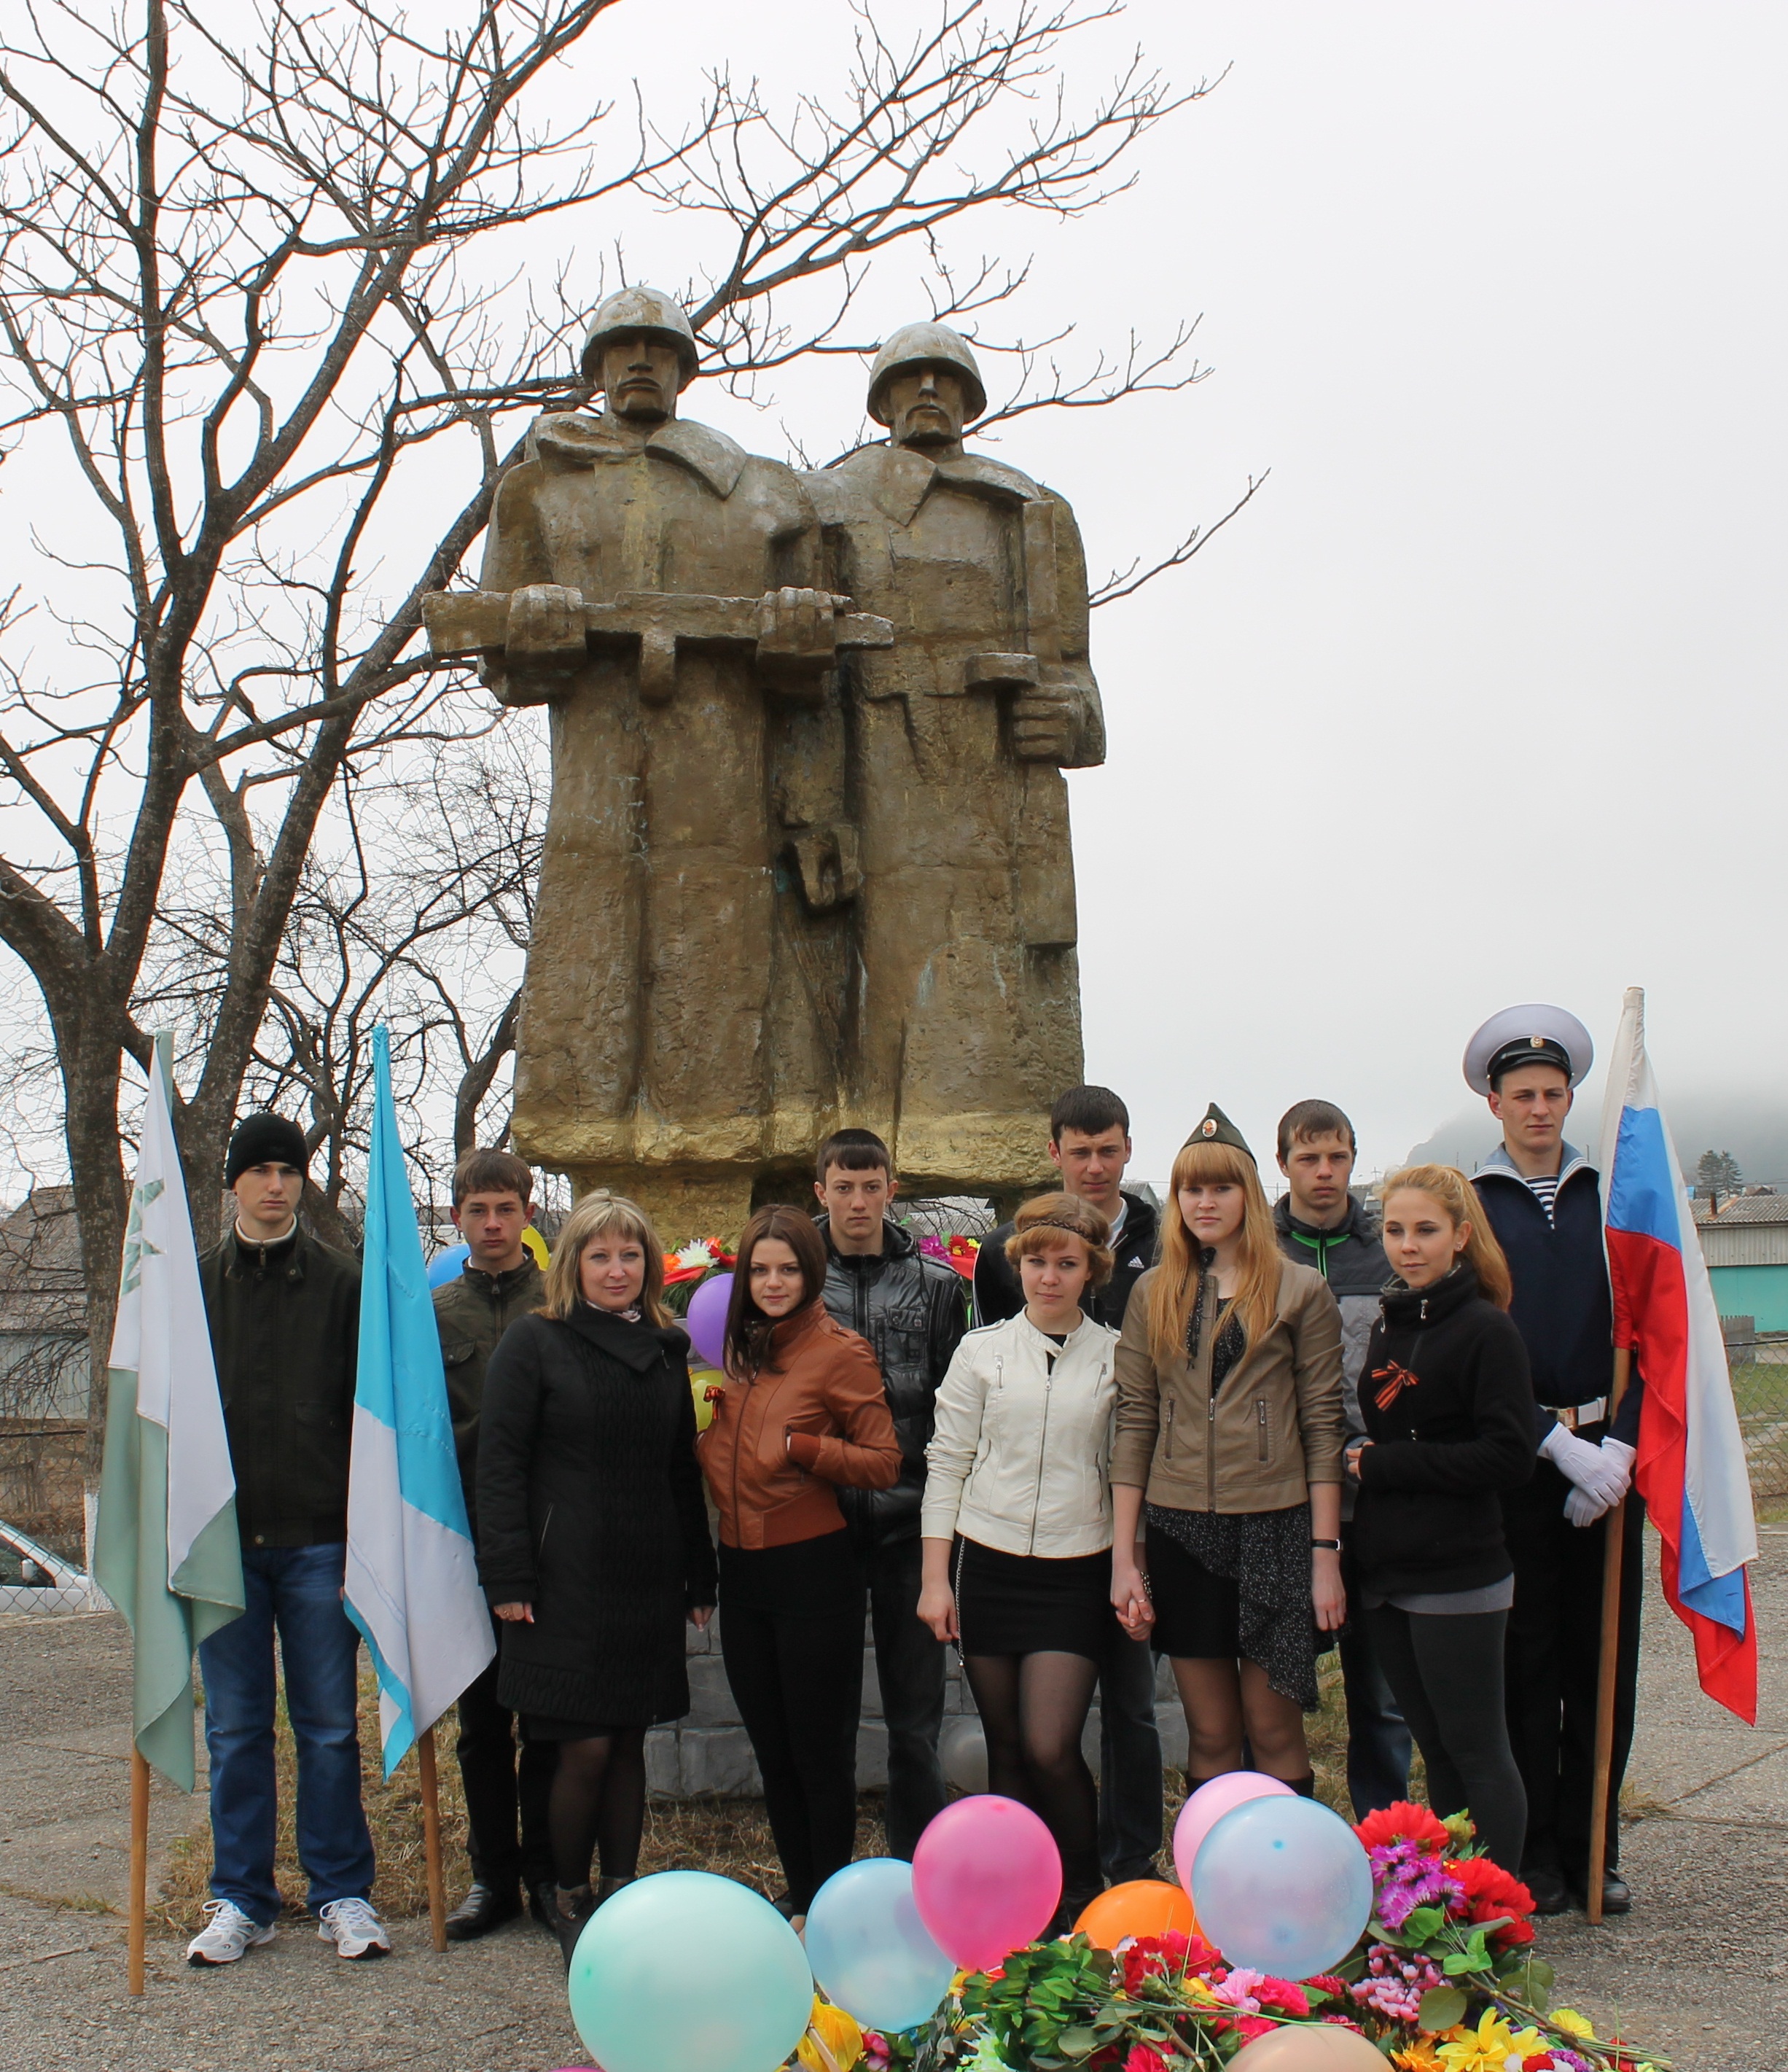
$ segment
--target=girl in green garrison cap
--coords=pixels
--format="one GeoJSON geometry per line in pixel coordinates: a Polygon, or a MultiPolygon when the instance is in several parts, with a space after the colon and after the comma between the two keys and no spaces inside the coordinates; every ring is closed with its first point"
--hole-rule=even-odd
{"type": "Polygon", "coordinates": [[[1215,1104],[1176,1158],[1161,1226],[1161,1260],[1132,1289],[1116,1359],[1119,1401],[1112,1476],[1115,1512],[1112,1599],[1121,1622],[1170,1657],[1188,1723],[1190,1785],[1241,1767],[1245,1734],[1256,1768],[1310,1795],[1314,1786],[1301,1716],[1317,1705],[1317,1636],[1344,1623],[1338,1531],[1345,1431],[1339,1310],[1321,1273],[1282,1256],[1252,1153],[1215,1104]]]}

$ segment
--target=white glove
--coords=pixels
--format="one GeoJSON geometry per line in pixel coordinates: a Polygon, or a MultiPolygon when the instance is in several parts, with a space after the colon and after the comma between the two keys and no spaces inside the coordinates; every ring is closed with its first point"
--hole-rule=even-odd
{"type": "MultiPolygon", "coordinates": [[[[1580,1439],[1561,1425],[1555,1425],[1539,1449],[1578,1488],[1595,1501],[1599,1509],[1605,1509],[1625,1494],[1630,1466],[1610,1457],[1602,1448],[1580,1439]]],[[[1631,1449],[1622,1446],[1617,1449],[1630,1460],[1631,1449]]]]}
{"type": "Polygon", "coordinates": [[[1619,1471],[1620,1484],[1616,1502],[1626,1496],[1631,1486],[1633,1466],[1636,1457],[1636,1449],[1607,1436],[1601,1441],[1600,1450],[1619,1471]]]}
{"type": "Polygon", "coordinates": [[[1582,1488],[1574,1486],[1568,1490],[1564,1507],[1564,1515],[1573,1527],[1587,1527],[1605,1516],[1610,1507],[1582,1488]]]}

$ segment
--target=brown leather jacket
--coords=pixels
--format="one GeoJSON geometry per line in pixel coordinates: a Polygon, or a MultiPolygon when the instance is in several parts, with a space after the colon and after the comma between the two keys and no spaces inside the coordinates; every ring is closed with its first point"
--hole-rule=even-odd
{"type": "Polygon", "coordinates": [[[1131,1293],[1116,1360],[1119,1396],[1111,1481],[1145,1488],[1147,1502],[1172,1509],[1251,1514],[1305,1503],[1310,1483],[1342,1482],[1344,1437],[1340,1315],[1334,1297],[1317,1270],[1288,1261],[1282,1264],[1274,1323],[1258,1344],[1250,1344],[1212,1400],[1210,1371],[1216,1330],[1206,1330],[1195,1366],[1180,1354],[1158,1369],[1148,1346],[1148,1294],[1161,1268],[1141,1275],[1131,1293]]]}
{"type": "Polygon", "coordinates": [[[753,1549],[790,1544],[841,1530],[845,1523],[833,1485],[871,1489],[890,1488],[900,1474],[901,1456],[878,1363],[865,1340],[832,1321],[818,1301],[776,1326],[762,1371],[752,1380],[729,1377],[698,1447],[701,1462],[718,1512],[723,1544],[753,1549]]]}

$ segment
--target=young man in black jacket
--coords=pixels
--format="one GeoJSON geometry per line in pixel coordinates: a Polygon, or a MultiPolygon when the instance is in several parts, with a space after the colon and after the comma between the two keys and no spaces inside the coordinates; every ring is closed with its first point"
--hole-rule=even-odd
{"type": "MultiPolygon", "coordinates": [[[[502,1151],[473,1149],[458,1161],[453,1182],[453,1219],[470,1253],[461,1272],[434,1290],[433,1301],[446,1379],[462,1482],[475,1540],[476,1456],[486,1371],[491,1353],[511,1322],[541,1306],[545,1278],[522,1240],[532,1211],[532,1173],[524,1160],[502,1151]]],[[[542,1925],[553,1930],[556,1917],[554,1860],[547,1827],[547,1806],[557,1757],[556,1743],[523,1741],[517,1755],[514,1715],[496,1697],[500,1651],[459,1699],[457,1754],[465,1792],[472,1885],[446,1922],[450,1941],[476,1939],[520,1914],[519,1884],[542,1925]]]]}
{"type": "Polygon", "coordinates": [[[866,1129],[845,1129],[827,1139],[816,1157],[817,1224],[828,1246],[824,1304],[834,1320],[866,1339],[876,1355],[902,1456],[900,1479],[888,1490],[840,1490],[838,1496],[869,1573],[870,1615],[887,1745],[886,1836],[889,1854],[909,1860],[923,1828],[946,1803],[939,1749],[946,1684],[945,1650],[916,1617],[921,1581],[919,1515],[937,1390],[967,1326],[967,1291],[955,1268],[923,1254],[913,1238],[886,1215],[897,1187],[886,1145],[866,1129]]]}
{"type": "MultiPolygon", "coordinates": [[[[1147,1641],[1130,1639],[1113,1621],[1109,1651],[1100,1669],[1101,1766],[1100,1810],[1101,1868],[1113,1884],[1154,1877],[1164,1819],[1161,1752],[1155,1711],[1155,1662],[1147,1641]]],[[[1083,1084],[1061,1095],[1052,1109],[1048,1155],[1061,1174],[1061,1185],[1108,1219],[1116,1266],[1105,1289],[1083,1295],[1083,1305],[1096,1320],[1119,1330],[1134,1282],[1154,1262],[1158,1225],[1157,1210],[1143,1195],[1123,1191],[1120,1185],[1132,1152],[1128,1108],[1111,1089],[1083,1084]]],[[[1025,1306],[1021,1287],[1004,1250],[1014,1225],[1009,1221],[997,1227],[981,1244],[974,1274],[976,1324],[1003,1322],[1025,1306]]]]}
{"type": "Polygon", "coordinates": [[[298,1844],[321,1935],[345,1959],[378,1958],[389,1949],[388,1936],[370,1904],[375,1858],[362,1800],[357,1724],[357,1633],[342,1606],[360,1304],[359,1267],[302,1231],[297,1220],[309,1149],[296,1123],[265,1113],[243,1120],[228,1145],[225,1180],[236,1198],[233,1227],[200,1260],[199,1271],[232,1457],[246,1603],[244,1613],[201,1643],[214,1857],[208,1924],[187,1948],[192,1965],[224,1965],[272,1939],[282,1899],[275,1884],[274,1653],[276,1630],[298,1767],[298,1844]]]}
{"type": "MultiPolygon", "coordinates": [[[[1321,1272],[1336,1297],[1342,1316],[1344,1404],[1350,1445],[1366,1431],[1358,1400],[1359,1374],[1389,1270],[1375,1219],[1349,1191],[1358,1149],[1350,1120],[1337,1106],[1313,1099],[1296,1104],[1277,1125],[1277,1162],[1289,1190],[1274,1207],[1274,1223],[1285,1256],[1321,1272]]],[[[1342,1574],[1349,1607],[1348,1623],[1338,1644],[1348,1721],[1347,1783],[1356,1819],[1408,1798],[1412,1739],[1374,1650],[1367,1622],[1358,1616],[1359,1595],[1349,1527],[1358,1492],[1351,1481],[1342,1486],[1342,1574]]]]}
{"type": "MultiPolygon", "coordinates": [[[[1628,1494],[1643,1383],[1638,1374],[1610,1421],[1613,1318],[1597,1171],[1562,1136],[1574,1090],[1593,1061],[1590,1037],[1579,1019],[1556,1007],[1532,1005],[1505,1009],[1479,1028],[1465,1051],[1465,1075],[1502,1125],[1502,1143],[1473,1177],[1478,1196],[1508,1261],[1514,1289],[1511,1314],[1527,1348],[1535,1396],[1535,1474],[1525,1489],[1502,1501],[1516,1585],[1506,1634],[1506,1692],[1511,1737],[1529,1799],[1527,1844],[1520,1873],[1543,1914],[1586,1901],[1607,1511],[1628,1494]]],[[[1617,1872],[1619,1794],[1635,1722],[1642,1575],[1642,1507],[1636,1497],[1626,1506],[1602,1910],[1609,1914],[1629,1910],[1630,1889],[1617,1872]]]]}

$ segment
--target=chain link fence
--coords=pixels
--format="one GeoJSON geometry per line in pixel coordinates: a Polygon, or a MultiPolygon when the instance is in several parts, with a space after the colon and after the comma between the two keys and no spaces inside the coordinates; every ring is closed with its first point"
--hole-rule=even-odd
{"type": "Polygon", "coordinates": [[[1760,1503],[1788,1500],[1788,1334],[1778,1338],[1761,1338],[1732,1342],[1728,1346],[1734,1397],[1738,1412],[1754,1498],[1760,1503]]]}

